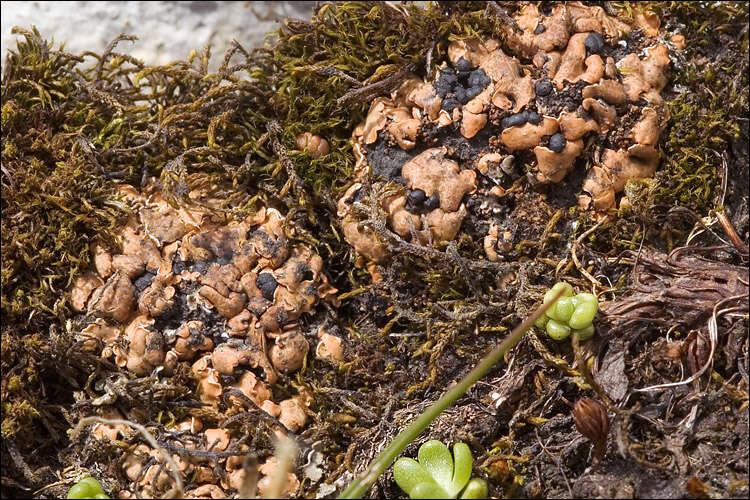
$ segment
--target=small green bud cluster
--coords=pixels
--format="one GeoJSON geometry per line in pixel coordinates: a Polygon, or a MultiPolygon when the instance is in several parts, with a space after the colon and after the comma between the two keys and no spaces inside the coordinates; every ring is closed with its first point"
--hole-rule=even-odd
{"type": "Polygon", "coordinates": [[[544,303],[549,303],[560,290],[564,290],[563,295],[553,303],[541,317],[535,322],[535,326],[546,329],[549,336],[556,340],[562,340],[568,338],[572,332],[577,332],[580,340],[586,340],[593,336],[594,332],[593,320],[598,310],[598,301],[595,295],[588,293],[580,293],[575,295],[571,285],[564,282],[558,282],[544,295],[544,303]]]}
{"type": "Polygon", "coordinates": [[[70,489],[66,498],[69,499],[108,499],[110,498],[104,491],[101,483],[92,477],[87,477],[74,484],[70,489]]]}

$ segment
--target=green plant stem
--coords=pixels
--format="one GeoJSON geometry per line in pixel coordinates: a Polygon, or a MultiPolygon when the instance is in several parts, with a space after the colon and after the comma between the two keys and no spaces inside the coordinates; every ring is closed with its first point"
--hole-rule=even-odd
{"type": "Polygon", "coordinates": [[[401,453],[440,413],[450,406],[467,391],[499,361],[503,358],[506,353],[516,345],[523,335],[546,310],[563,294],[565,290],[560,290],[553,299],[542,305],[529,317],[512,331],[511,334],[478,363],[476,367],[456,385],[445,393],[442,397],[427,409],[402,431],[393,440],[376,458],[362,475],[354,480],[337,498],[342,499],[360,498],[401,453]]]}

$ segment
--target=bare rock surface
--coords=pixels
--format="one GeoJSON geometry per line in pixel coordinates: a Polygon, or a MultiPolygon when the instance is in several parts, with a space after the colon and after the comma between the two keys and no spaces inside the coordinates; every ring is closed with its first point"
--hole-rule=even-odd
{"type": "MultiPolygon", "coordinates": [[[[10,33],[14,26],[28,28],[35,25],[46,39],[54,39],[56,43],[64,42],[67,49],[75,54],[87,50],[101,52],[114,37],[121,33],[136,35],[139,39],[127,52],[149,64],[164,64],[187,57],[191,50],[210,44],[214,55],[222,55],[234,38],[247,48],[262,46],[266,32],[278,29],[281,20],[287,17],[309,19],[315,2],[291,1],[251,2],[209,1],[118,2],[114,1],[97,2],[83,1],[62,2],[58,1],[40,2],[2,1],[2,33],[1,48],[3,61],[8,50],[14,49],[17,36],[10,33]]],[[[217,67],[221,61],[221,56],[212,58],[212,64],[217,67]]]]}

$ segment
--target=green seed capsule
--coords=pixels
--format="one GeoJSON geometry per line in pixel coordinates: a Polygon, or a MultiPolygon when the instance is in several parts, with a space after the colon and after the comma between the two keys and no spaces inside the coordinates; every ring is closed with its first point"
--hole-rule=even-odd
{"type": "Polygon", "coordinates": [[[585,328],[578,330],[574,330],[574,332],[577,332],[579,336],[579,340],[582,341],[586,340],[590,338],[594,335],[595,331],[593,324],[585,328]]]}
{"type": "Polygon", "coordinates": [[[589,301],[579,301],[579,302],[568,322],[569,326],[574,329],[582,329],[592,324],[598,308],[597,304],[589,301]]]}
{"type": "Polygon", "coordinates": [[[558,282],[549,290],[545,293],[544,300],[545,304],[552,300],[559,290],[564,289],[563,297],[568,297],[573,295],[573,290],[572,286],[567,283],[563,282],[558,282]]]}
{"type": "Polygon", "coordinates": [[[557,340],[562,340],[569,337],[571,330],[568,326],[555,320],[551,319],[547,322],[546,330],[548,334],[552,339],[557,340]]]}
{"type": "Polygon", "coordinates": [[[562,297],[555,302],[547,311],[547,315],[554,320],[564,323],[568,322],[574,311],[575,307],[571,297],[562,297]]]}
{"type": "Polygon", "coordinates": [[[92,489],[99,490],[103,490],[101,483],[93,477],[89,476],[80,480],[77,484],[85,484],[89,485],[92,489]]]}
{"type": "Polygon", "coordinates": [[[541,329],[543,329],[546,325],[549,319],[549,318],[546,314],[542,314],[535,322],[535,326],[541,329]]]}
{"type": "Polygon", "coordinates": [[[463,491],[460,496],[461,499],[479,499],[488,498],[488,485],[483,479],[475,478],[471,479],[463,491]]]}

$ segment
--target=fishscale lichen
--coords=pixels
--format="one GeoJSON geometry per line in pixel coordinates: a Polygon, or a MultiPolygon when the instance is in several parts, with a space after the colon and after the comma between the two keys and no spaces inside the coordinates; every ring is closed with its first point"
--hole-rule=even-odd
{"type": "MultiPolygon", "coordinates": [[[[325,206],[325,192],[342,186],[353,165],[347,144],[349,128],[364,115],[356,93],[342,100],[347,91],[384,81],[380,87],[389,88],[403,66],[422,61],[437,33],[444,34],[457,25],[471,33],[485,25],[480,7],[399,7],[373,2],[322,6],[311,23],[290,21],[280,31],[274,46],[250,52],[237,44],[228,52],[216,74],[207,72],[210,51],[192,52],[188,60],[151,68],[126,53],[114,51],[135,37],[119,36],[100,54],[71,55],[44,40],[37,31],[17,30],[24,38],[6,59],[2,81],[2,312],[6,339],[41,331],[44,340],[51,325],[61,327],[69,313],[66,294],[79,270],[89,265],[88,245],[95,237],[116,246],[117,221],[130,212],[117,196],[115,186],[125,182],[139,187],[146,176],[159,176],[169,201],[191,202],[185,197],[192,188],[203,187],[238,215],[249,216],[256,198],[282,200],[293,209],[304,203],[314,217],[308,189],[317,201],[316,212],[325,206]],[[307,131],[321,135],[331,143],[332,153],[311,161],[307,154],[295,152],[295,135],[307,131]],[[302,191],[284,188],[291,171],[300,176],[302,191]],[[276,119],[280,125],[269,133],[268,119],[276,119]],[[290,162],[283,166],[282,151],[286,151],[290,162]]],[[[333,226],[322,224],[328,255],[347,252],[337,241],[333,226]]],[[[43,400],[43,388],[27,384],[33,408],[43,400]]],[[[15,369],[19,361],[7,356],[3,347],[4,369],[15,369]]],[[[44,382],[46,365],[29,362],[44,382]]],[[[297,229],[295,236],[311,240],[310,233],[297,229]]],[[[15,401],[16,395],[4,394],[4,401],[15,401]]],[[[27,418],[21,427],[35,429],[27,418]]],[[[45,431],[31,434],[44,440],[45,431]]]]}
{"type": "MultiPolygon", "coordinates": [[[[748,58],[737,54],[748,53],[748,7],[746,3],[716,2],[704,6],[689,2],[654,2],[642,7],[653,9],[663,20],[662,25],[669,31],[676,31],[685,37],[685,47],[674,66],[671,91],[667,105],[671,118],[662,140],[661,166],[653,183],[638,182],[627,190],[640,192],[640,202],[620,212],[621,220],[609,230],[601,231],[601,241],[614,241],[617,248],[636,249],[641,237],[625,238],[630,244],[622,244],[623,235],[639,235],[644,222],[651,236],[658,236],[661,224],[649,227],[652,221],[661,217],[672,207],[685,207],[696,213],[705,213],[723,203],[722,178],[735,167],[736,174],[747,168],[747,158],[732,158],[733,144],[740,140],[740,124],[747,120],[748,98],[748,58]]],[[[677,245],[687,237],[694,220],[689,218],[672,228],[666,246],[677,245]],[[679,233],[671,234],[675,229],[680,229],[679,233]]],[[[583,225],[582,229],[591,227],[592,223],[583,225]]]]}
{"type": "MultiPolygon", "coordinates": [[[[30,31],[3,67],[2,92],[2,371],[13,375],[3,382],[3,468],[17,487],[3,481],[3,493],[35,490],[53,482],[42,470],[34,475],[7,450],[18,450],[34,473],[41,465],[57,470],[74,463],[116,464],[117,447],[66,440],[67,423],[91,410],[90,400],[73,406],[73,384],[93,392],[87,397],[109,396],[113,386],[124,407],[153,410],[153,421],[182,420],[188,412],[209,412],[185,391],[192,381],[184,370],[162,379],[158,388],[146,377],[129,381],[73,343],[73,332],[64,329],[69,315],[65,297],[75,276],[89,264],[88,246],[94,236],[116,245],[118,221],[129,209],[115,195],[115,185],[127,183],[141,189],[142,180],[155,175],[171,203],[199,203],[186,195],[198,187],[227,202],[211,209],[227,219],[250,216],[256,201],[282,209],[289,219],[288,238],[312,245],[325,262],[333,283],[346,297],[331,324],[348,341],[352,356],[338,368],[312,359],[303,378],[285,382],[278,390],[282,398],[295,393],[294,385],[314,378],[315,418],[305,437],[322,442],[334,482],[349,466],[356,467],[386,438],[362,433],[381,419],[392,419],[396,427],[409,419],[428,391],[454,380],[537,300],[553,278],[583,281],[568,257],[571,239],[593,225],[594,220],[575,226],[576,210],[552,217],[570,203],[541,195],[519,181],[509,188],[514,202],[487,208],[504,215],[517,207],[519,220],[499,231],[499,244],[509,243],[509,261],[488,263],[478,242],[484,229],[463,224],[465,232],[443,251],[396,241],[400,251],[374,274],[383,280],[373,284],[367,272],[354,266],[335,216],[335,205],[354,169],[349,132],[365,117],[367,103],[397,87],[409,71],[431,79],[450,43],[463,38],[495,38],[504,44],[506,26],[519,7],[509,2],[469,2],[421,5],[374,2],[322,4],[310,22],[288,20],[269,46],[252,52],[235,44],[216,73],[208,73],[209,51],[193,52],[187,60],[153,68],[127,55],[130,37],[119,37],[108,47],[79,56],[63,53],[30,31]],[[295,138],[306,131],[328,140],[332,152],[316,159],[296,149],[295,138]],[[342,410],[341,390],[355,397],[356,409],[342,410]],[[383,414],[383,401],[396,394],[405,396],[383,414]],[[86,380],[97,369],[96,384],[86,380]]],[[[680,32],[686,37],[685,60],[674,65],[673,84],[664,89],[674,124],[663,133],[660,173],[655,180],[625,186],[632,206],[592,233],[599,255],[578,246],[579,257],[598,279],[608,278],[621,287],[629,267],[611,261],[620,249],[660,243],[658,231],[675,227],[663,218],[664,206],[688,205],[700,214],[720,201],[720,183],[725,155],[731,179],[746,179],[747,159],[733,149],[742,139],[747,116],[747,4],[738,2],[690,3],[651,4],[668,33],[680,32]]],[[[483,446],[508,433],[511,448],[534,444],[535,435],[481,423],[495,417],[474,412],[464,428],[482,430],[476,436],[483,446]]],[[[554,391],[561,379],[548,370],[515,379],[522,397],[513,405],[523,412],[543,388],[554,391]]],[[[233,433],[251,432],[259,454],[270,450],[268,425],[248,415],[234,421],[233,433]]],[[[563,482],[551,474],[539,492],[530,487],[521,493],[542,496],[567,494],[563,482]]],[[[643,456],[658,457],[667,453],[658,440],[647,440],[643,456]]],[[[535,367],[527,348],[519,353],[515,369],[535,367]]],[[[604,3],[609,15],[623,15],[630,4],[604,3]]],[[[499,495],[503,480],[492,480],[492,495],[499,495]]],[[[580,184],[558,190],[573,198],[580,184]]],[[[313,495],[315,486],[304,480],[303,495],[313,495]]],[[[541,458],[542,474],[556,470],[541,458]]],[[[742,198],[728,190],[727,202],[742,198]]],[[[519,465],[514,484],[523,482],[519,465]]],[[[435,433],[455,432],[445,425],[435,433]]]]}

